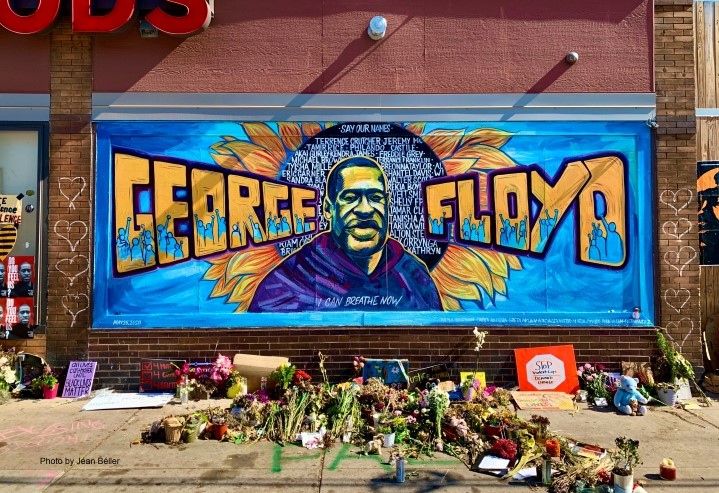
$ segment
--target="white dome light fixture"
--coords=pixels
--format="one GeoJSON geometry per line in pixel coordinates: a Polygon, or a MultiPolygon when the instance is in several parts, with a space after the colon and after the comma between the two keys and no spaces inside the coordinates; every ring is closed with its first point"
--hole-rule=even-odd
{"type": "Polygon", "coordinates": [[[382,39],[385,35],[387,27],[387,21],[384,17],[380,16],[376,16],[371,19],[367,32],[370,38],[374,40],[378,40],[382,39]]]}

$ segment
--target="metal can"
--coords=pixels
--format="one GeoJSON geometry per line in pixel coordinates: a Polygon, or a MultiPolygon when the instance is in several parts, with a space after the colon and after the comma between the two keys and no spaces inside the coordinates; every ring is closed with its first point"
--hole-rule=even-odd
{"type": "Polygon", "coordinates": [[[396,459],[396,482],[400,483],[404,483],[405,481],[405,462],[404,458],[400,457],[396,459]]]}

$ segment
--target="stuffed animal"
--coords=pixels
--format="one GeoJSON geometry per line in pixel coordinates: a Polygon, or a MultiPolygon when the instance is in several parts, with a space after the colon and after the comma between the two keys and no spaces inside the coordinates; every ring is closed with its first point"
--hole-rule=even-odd
{"type": "Polygon", "coordinates": [[[614,404],[622,413],[632,415],[634,412],[638,415],[646,415],[646,407],[642,405],[635,411],[631,408],[630,401],[633,399],[641,404],[646,404],[648,401],[642,394],[637,391],[637,382],[632,378],[625,375],[620,378],[620,385],[614,397],[614,404]]]}

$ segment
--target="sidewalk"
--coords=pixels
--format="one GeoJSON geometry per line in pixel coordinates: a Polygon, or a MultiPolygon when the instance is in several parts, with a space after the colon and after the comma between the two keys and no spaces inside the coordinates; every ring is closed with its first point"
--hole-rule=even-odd
{"type": "MultiPolygon", "coordinates": [[[[238,491],[269,492],[277,491],[300,492],[424,492],[433,491],[485,493],[508,491],[532,491],[522,481],[505,482],[470,471],[458,460],[442,454],[424,461],[409,461],[406,469],[409,476],[404,484],[394,483],[394,469],[378,456],[360,456],[356,447],[339,443],[329,451],[308,450],[293,445],[281,446],[266,442],[238,445],[207,440],[176,446],[161,444],[133,444],[140,436],[141,429],[155,420],[171,414],[182,414],[209,406],[229,405],[229,399],[190,403],[188,409],[172,402],[163,408],[101,411],[81,411],[87,400],[14,400],[0,407],[0,491],[68,493],[77,491],[110,492],[137,491],[215,492],[238,491]]],[[[578,412],[548,411],[541,412],[551,420],[551,430],[587,442],[611,447],[616,436],[624,435],[640,440],[640,451],[644,464],[638,468],[634,478],[646,480],[648,493],[675,492],[719,492],[719,473],[716,456],[719,445],[719,402],[712,407],[689,411],[653,407],[645,418],[618,415],[612,410],[597,411],[582,404],[578,412]],[[678,481],[666,482],[658,478],[658,465],[663,457],[671,457],[678,465],[678,481]]],[[[527,420],[533,412],[519,411],[527,420]]]]}

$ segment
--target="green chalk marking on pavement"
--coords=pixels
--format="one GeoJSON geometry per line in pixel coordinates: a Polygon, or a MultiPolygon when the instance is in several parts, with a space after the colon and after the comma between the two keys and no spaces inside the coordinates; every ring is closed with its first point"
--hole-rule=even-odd
{"type": "Polygon", "coordinates": [[[282,472],[282,461],[304,460],[309,459],[314,459],[318,458],[322,455],[322,451],[317,452],[309,455],[300,455],[292,457],[283,457],[283,451],[287,448],[275,443],[273,452],[272,457],[271,469],[271,473],[278,473],[282,472]]]}
{"type": "Polygon", "coordinates": [[[332,462],[327,468],[328,471],[333,471],[337,470],[344,459],[368,459],[375,460],[385,471],[392,471],[395,469],[385,462],[381,455],[364,455],[351,452],[352,444],[343,444],[340,448],[332,462]]]}
{"type": "Polygon", "coordinates": [[[282,447],[275,443],[272,458],[271,469],[271,473],[279,473],[282,471],[281,462],[282,451],[282,447]]]}

